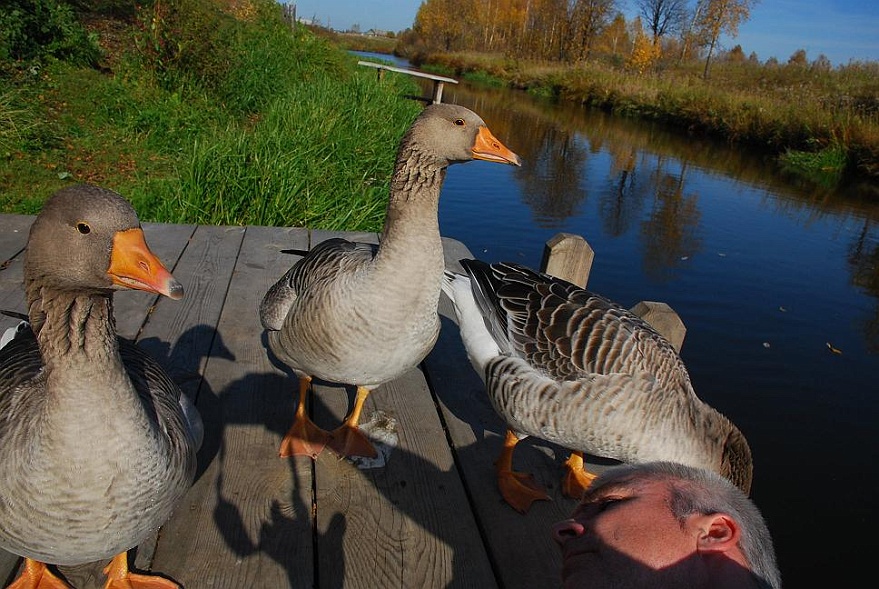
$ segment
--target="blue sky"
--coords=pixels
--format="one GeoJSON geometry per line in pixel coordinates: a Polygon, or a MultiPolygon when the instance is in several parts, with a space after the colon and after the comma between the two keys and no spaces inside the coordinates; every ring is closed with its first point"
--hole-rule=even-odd
{"type": "MultiPolygon", "coordinates": [[[[754,51],[762,62],[773,56],[783,63],[798,49],[805,49],[809,61],[824,53],[834,65],[847,64],[850,60],[879,61],[879,0],[762,0],[752,10],[751,19],[740,26],[739,35],[734,39],[723,39],[725,49],[740,44],[747,55],[754,51]]],[[[304,18],[316,18],[322,25],[344,30],[358,24],[363,32],[372,28],[397,31],[411,27],[422,0],[283,0],[297,5],[297,16],[304,18]]],[[[627,15],[634,14],[631,8],[635,4],[629,0],[625,9],[627,15]]]]}

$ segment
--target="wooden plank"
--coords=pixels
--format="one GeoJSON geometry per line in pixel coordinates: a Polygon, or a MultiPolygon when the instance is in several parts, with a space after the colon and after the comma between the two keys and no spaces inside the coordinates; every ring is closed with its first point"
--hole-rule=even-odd
{"type": "Polygon", "coordinates": [[[199,457],[204,469],[182,507],[164,527],[152,566],[190,587],[276,589],[282,587],[313,587],[312,476],[310,459],[280,459],[277,452],[281,437],[289,426],[295,406],[295,382],[271,362],[263,344],[258,314],[259,301],[274,281],[290,266],[295,257],[278,253],[282,248],[307,248],[307,230],[248,227],[232,277],[210,358],[203,368],[204,379],[196,402],[206,423],[206,443],[199,457]]]}
{"type": "MultiPolygon", "coordinates": [[[[500,452],[506,427],[491,405],[479,375],[472,369],[460,339],[453,308],[444,295],[440,302],[440,313],[443,318],[443,327],[437,344],[424,363],[427,375],[436,396],[469,492],[475,506],[478,520],[503,587],[507,589],[560,588],[561,557],[550,533],[551,524],[569,516],[577,501],[563,497],[560,487],[563,461],[567,458],[567,451],[547,442],[530,438],[520,442],[513,459],[517,470],[532,473],[539,482],[545,486],[552,502],[535,502],[527,514],[520,514],[504,503],[497,488],[494,463],[500,452]]],[[[447,247],[446,256],[448,268],[460,271],[457,260],[472,256],[469,251],[447,247]]]]}
{"type": "MultiPolygon", "coordinates": [[[[22,273],[23,253],[28,237],[29,229],[35,217],[31,215],[5,215],[0,215],[0,309],[22,313],[26,312],[22,273]]],[[[21,320],[0,314],[0,335],[9,328],[17,325],[21,320]]],[[[2,579],[3,568],[0,564],[0,579],[2,579]]],[[[2,563],[2,555],[0,555],[0,563],[2,563]]]]}
{"type": "MultiPolygon", "coordinates": [[[[413,369],[401,377],[376,389],[368,398],[364,411],[364,423],[389,418],[395,421],[396,444],[383,467],[372,469],[359,469],[347,460],[340,460],[327,450],[316,461],[318,556],[341,554],[343,558],[323,557],[318,559],[320,587],[459,587],[488,588],[497,586],[492,569],[423,374],[413,369]]],[[[348,397],[341,388],[331,392],[327,387],[319,387],[316,420],[325,427],[337,426],[347,409],[348,397]]]]}
{"type": "Polygon", "coordinates": [[[28,237],[29,229],[35,217],[31,215],[0,214],[0,264],[20,253],[24,248],[28,237]]]}

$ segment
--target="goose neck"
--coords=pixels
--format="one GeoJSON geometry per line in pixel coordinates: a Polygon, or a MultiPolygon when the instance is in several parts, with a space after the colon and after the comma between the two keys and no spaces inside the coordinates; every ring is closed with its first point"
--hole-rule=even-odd
{"type": "Polygon", "coordinates": [[[36,335],[42,356],[48,370],[62,369],[67,371],[76,369],[91,370],[111,364],[121,365],[113,315],[112,292],[82,293],[52,292],[43,288],[37,306],[32,301],[30,309],[39,308],[42,315],[42,326],[36,335]]]}

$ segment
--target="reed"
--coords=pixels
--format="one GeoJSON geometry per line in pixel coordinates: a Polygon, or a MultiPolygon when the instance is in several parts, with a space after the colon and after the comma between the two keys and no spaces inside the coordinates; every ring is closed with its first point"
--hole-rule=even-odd
{"type": "Polygon", "coordinates": [[[537,94],[597,107],[619,115],[660,120],[694,133],[708,135],[736,144],[759,148],[777,156],[798,161],[797,167],[817,172],[835,166],[840,177],[845,173],[879,177],[879,63],[853,63],[833,69],[814,66],[741,63],[716,63],[709,81],[703,80],[699,64],[668,65],[663,70],[641,75],[599,60],[572,65],[514,60],[501,56],[460,52],[424,55],[422,66],[475,80],[481,76],[504,80],[507,85],[537,94]],[[822,156],[828,149],[835,154],[831,159],[822,156]]]}

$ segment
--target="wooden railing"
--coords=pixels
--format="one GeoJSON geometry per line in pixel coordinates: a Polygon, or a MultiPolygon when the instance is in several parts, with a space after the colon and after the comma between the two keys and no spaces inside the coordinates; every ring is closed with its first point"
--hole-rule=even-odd
{"type": "Polygon", "coordinates": [[[455,79],[404,68],[401,68],[374,62],[360,60],[358,65],[376,68],[378,79],[381,80],[385,71],[396,72],[423,78],[433,80],[434,84],[432,102],[435,104],[442,102],[442,96],[444,83],[459,83],[455,79]]]}

